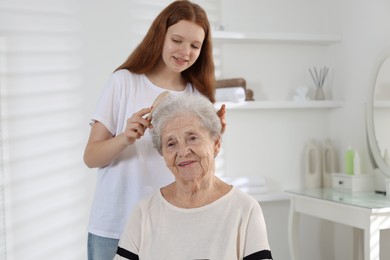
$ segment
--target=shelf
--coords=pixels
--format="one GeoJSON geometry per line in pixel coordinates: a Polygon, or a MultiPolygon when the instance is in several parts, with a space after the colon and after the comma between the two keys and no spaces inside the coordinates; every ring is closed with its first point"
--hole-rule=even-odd
{"type": "Polygon", "coordinates": [[[303,34],[281,33],[243,33],[239,32],[217,31],[212,32],[212,37],[215,42],[220,41],[226,43],[286,43],[307,44],[324,45],[328,45],[342,41],[341,40],[341,36],[332,34],[303,34]]]}
{"type": "Polygon", "coordinates": [[[250,101],[238,103],[228,102],[216,102],[214,106],[218,109],[222,104],[226,104],[226,109],[238,110],[265,109],[324,109],[339,108],[344,105],[344,101],[334,100],[314,101],[309,101],[250,101]]]}

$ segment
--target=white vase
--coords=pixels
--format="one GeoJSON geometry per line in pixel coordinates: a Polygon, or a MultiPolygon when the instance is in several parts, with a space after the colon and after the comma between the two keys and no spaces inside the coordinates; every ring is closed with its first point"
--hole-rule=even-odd
{"type": "Polygon", "coordinates": [[[324,90],[322,86],[317,86],[316,89],[315,96],[315,100],[325,100],[325,94],[324,90]]]}

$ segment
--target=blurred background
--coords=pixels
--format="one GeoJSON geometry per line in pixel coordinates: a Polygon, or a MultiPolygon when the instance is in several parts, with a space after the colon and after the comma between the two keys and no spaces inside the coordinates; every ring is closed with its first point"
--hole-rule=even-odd
{"type": "MultiPolygon", "coordinates": [[[[0,229],[0,259],[9,260],[86,259],[87,222],[95,183],[95,170],[86,168],[82,160],[83,152],[89,133],[89,121],[101,90],[110,75],[127,57],[142,38],[155,16],[171,1],[161,0],[81,0],[0,0],[0,229]]],[[[225,43],[220,39],[216,39],[214,52],[217,78],[245,77],[257,101],[291,100],[291,94],[295,88],[302,86],[313,89],[308,67],[330,66],[330,76],[325,89],[328,98],[343,101],[343,106],[337,109],[275,110],[228,110],[228,125],[223,144],[224,158],[222,167],[226,176],[262,176],[267,180],[269,193],[275,195],[260,201],[266,218],[271,247],[275,259],[290,260],[287,238],[287,230],[289,201],[283,194],[284,189],[302,187],[302,152],[308,139],[332,139],[339,151],[339,161],[349,143],[361,152],[363,171],[370,171],[365,139],[364,106],[379,65],[390,53],[390,3],[386,0],[242,0],[197,0],[207,11],[213,30],[291,35],[324,35],[333,42],[323,44],[274,42],[238,44],[225,43]]],[[[302,253],[302,259],[352,259],[352,228],[303,216],[305,224],[301,233],[301,242],[307,250],[302,253]]],[[[389,232],[385,232],[381,238],[383,245],[390,241],[389,232]]],[[[381,256],[390,256],[390,250],[383,247],[381,256]]]]}

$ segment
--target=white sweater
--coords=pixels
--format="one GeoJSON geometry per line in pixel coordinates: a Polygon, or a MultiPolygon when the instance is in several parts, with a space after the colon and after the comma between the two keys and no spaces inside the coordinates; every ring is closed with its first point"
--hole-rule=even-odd
{"type": "Polygon", "coordinates": [[[135,209],[127,224],[120,240],[116,260],[131,259],[154,260],[177,260],[211,259],[215,260],[260,259],[272,259],[267,236],[266,226],[260,205],[254,198],[233,187],[229,193],[211,204],[199,208],[187,209],[175,207],[163,198],[160,191],[143,200],[135,209]]]}

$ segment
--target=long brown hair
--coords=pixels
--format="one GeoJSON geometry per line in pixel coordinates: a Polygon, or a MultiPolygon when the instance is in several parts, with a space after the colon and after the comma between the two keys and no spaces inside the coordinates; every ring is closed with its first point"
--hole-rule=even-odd
{"type": "Polygon", "coordinates": [[[195,63],[189,68],[182,72],[182,75],[186,81],[191,83],[198,91],[209,98],[211,102],[215,102],[214,91],[215,80],[214,71],[214,65],[212,53],[212,47],[210,25],[206,13],[203,8],[196,4],[186,0],[179,0],[172,3],[162,10],[160,14],[156,17],[143,40],[131,54],[123,64],[119,66],[116,70],[125,69],[137,74],[144,74],[149,72],[157,65],[161,58],[165,36],[168,28],[182,20],[193,22],[202,27],[205,33],[205,38],[203,42],[200,54],[195,63]]]}

